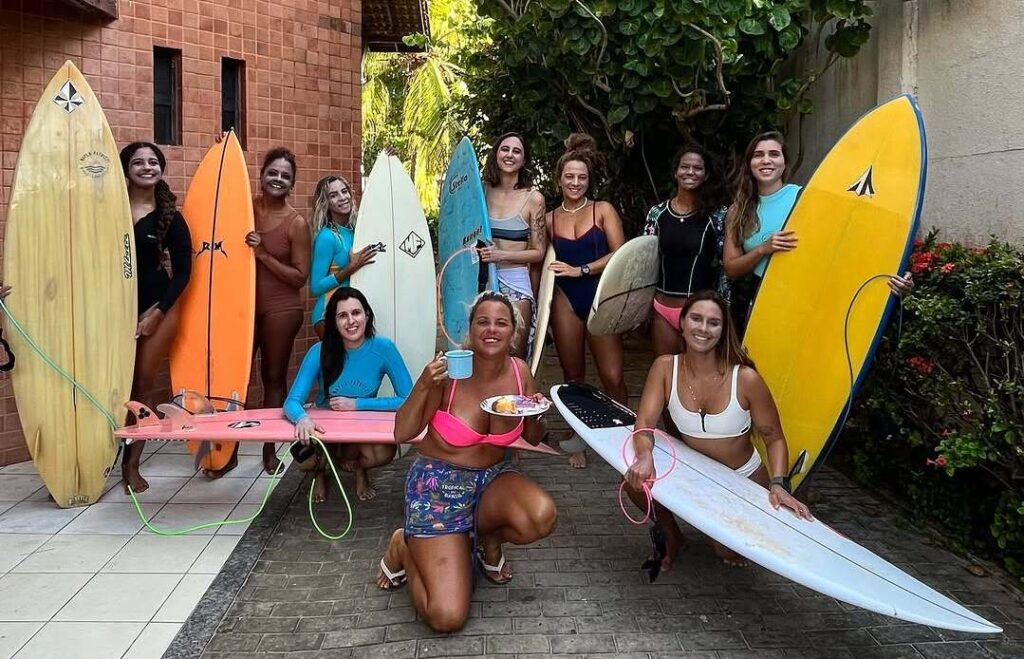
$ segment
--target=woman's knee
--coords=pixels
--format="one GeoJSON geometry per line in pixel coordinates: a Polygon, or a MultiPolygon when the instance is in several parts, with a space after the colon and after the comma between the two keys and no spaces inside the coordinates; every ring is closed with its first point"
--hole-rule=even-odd
{"type": "Polygon", "coordinates": [[[434,631],[441,633],[450,633],[459,631],[465,626],[469,613],[469,603],[453,602],[438,598],[439,601],[431,602],[424,611],[419,612],[424,622],[434,631]]]}
{"type": "Polygon", "coordinates": [[[361,461],[364,468],[380,467],[390,463],[393,459],[397,450],[397,446],[378,444],[365,446],[361,452],[361,461]]]}

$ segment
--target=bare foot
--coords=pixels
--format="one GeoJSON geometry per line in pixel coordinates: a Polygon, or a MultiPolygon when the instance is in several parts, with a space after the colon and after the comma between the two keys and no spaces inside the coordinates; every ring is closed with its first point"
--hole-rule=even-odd
{"type": "Polygon", "coordinates": [[[326,473],[322,470],[318,470],[314,472],[313,503],[323,503],[326,499],[327,490],[326,481],[326,473]]]}
{"type": "Polygon", "coordinates": [[[495,543],[486,541],[481,543],[478,549],[482,573],[490,582],[500,585],[506,584],[512,580],[513,575],[511,569],[510,564],[506,562],[500,543],[495,543]]]}
{"type": "Polygon", "coordinates": [[[278,473],[282,465],[281,461],[277,458],[275,445],[272,443],[265,443],[263,447],[263,463],[264,469],[267,474],[274,475],[278,473]]]}
{"type": "Polygon", "coordinates": [[[376,582],[377,586],[384,590],[390,590],[405,584],[407,579],[404,568],[404,559],[406,547],[404,537],[404,530],[400,528],[393,532],[388,546],[382,559],[376,582]],[[390,578],[384,569],[391,573],[390,578]]]}
{"type": "Polygon", "coordinates": [[[148,490],[149,486],[148,482],[141,476],[138,466],[125,465],[122,470],[122,476],[125,494],[129,495],[129,486],[135,494],[139,494],[148,490]]]}
{"type": "Polygon", "coordinates": [[[366,469],[361,467],[356,467],[354,470],[356,482],[356,493],[358,498],[362,501],[368,501],[374,498],[377,493],[370,480],[366,469]]]}
{"type": "Polygon", "coordinates": [[[750,566],[750,561],[741,555],[716,542],[714,545],[716,555],[721,558],[724,564],[733,567],[739,567],[741,568],[750,566]]]}
{"type": "Polygon", "coordinates": [[[576,453],[569,453],[568,459],[570,466],[577,469],[581,469],[586,468],[587,464],[586,453],[581,451],[576,453]]]}

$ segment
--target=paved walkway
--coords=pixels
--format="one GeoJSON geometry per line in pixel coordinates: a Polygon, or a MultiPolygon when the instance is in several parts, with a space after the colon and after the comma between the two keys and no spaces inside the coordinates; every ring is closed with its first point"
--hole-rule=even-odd
{"type": "MultiPolygon", "coordinates": [[[[505,549],[516,576],[510,585],[498,587],[479,579],[467,628],[453,635],[436,635],[415,618],[407,591],[381,592],[372,582],[389,533],[401,524],[403,483],[410,455],[377,473],[378,499],[355,507],[355,522],[348,537],[333,544],[316,535],[306,513],[306,490],[296,473],[290,473],[274,495],[282,514],[278,523],[270,517],[254,524],[165,657],[200,656],[222,659],[285,651],[296,657],[434,657],[453,656],[584,657],[830,658],[869,657],[1024,657],[1024,605],[1002,585],[1004,576],[974,577],[964,561],[935,546],[930,536],[834,472],[825,469],[816,481],[815,514],[845,534],[1006,629],[1001,637],[974,637],[906,623],[869,613],[814,593],[760,568],[728,568],[715,558],[706,538],[690,530],[690,548],[680,555],[678,567],[649,585],[638,568],[649,551],[646,532],[625,522],[616,502],[617,475],[595,457],[587,470],[569,470],[564,459],[528,455],[523,463],[526,472],[556,497],[559,525],[552,536],[529,547],[505,549]]],[[[319,518],[333,530],[344,525],[346,517],[334,491],[319,518]]],[[[646,363],[630,369],[630,391],[640,391],[646,363]]]]}

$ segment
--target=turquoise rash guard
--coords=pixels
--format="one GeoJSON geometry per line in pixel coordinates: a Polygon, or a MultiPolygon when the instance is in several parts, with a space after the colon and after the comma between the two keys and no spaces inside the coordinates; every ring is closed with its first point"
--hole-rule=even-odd
{"type": "Polygon", "coordinates": [[[350,286],[348,278],[340,283],[330,269],[332,265],[340,269],[345,268],[349,263],[354,240],[354,231],[348,227],[323,227],[317,234],[313,243],[309,283],[310,291],[316,300],[312,313],[313,324],[323,321],[327,301],[324,296],[330,291],[341,286],[350,286]]]}
{"type": "Polygon", "coordinates": [[[393,411],[403,404],[412,389],[411,377],[395,344],[386,337],[376,336],[365,340],[357,349],[346,351],[344,368],[338,378],[325,389],[322,385],[322,374],[320,366],[321,342],[312,346],[306,354],[288,393],[284,406],[284,413],[294,424],[307,415],[304,405],[315,383],[319,384],[315,404],[318,408],[329,408],[329,398],[339,396],[355,399],[357,411],[393,411]],[[385,375],[389,378],[396,395],[391,397],[377,398],[376,396],[385,375]]]}

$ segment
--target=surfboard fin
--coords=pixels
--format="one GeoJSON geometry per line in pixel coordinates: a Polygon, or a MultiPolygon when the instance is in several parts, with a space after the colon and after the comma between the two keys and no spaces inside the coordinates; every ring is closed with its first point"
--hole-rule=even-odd
{"type": "Polygon", "coordinates": [[[641,569],[647,572],[650,583],[654,583],[658,577],[660,573],[662,562],[667,553],[667,543],[664,530],[659,525],[652,525],[649,530],[651,540],[653,549],[653,557],[644,562],[641,569]]]}
{"type": "Polygon", "coordinates": [[[808,456],[806,449],[801,451],[796,460],[788,475],[790,479],[803,472],[804,465],[808,456]]]}
{"type": "Polygon", "coordinates": [[[154,426],[160,425],[158,417],[150,408],[143,404],[135,401],[127,401],[124,406],[135,416],[135,425],[139,427],[154,426]]]}

